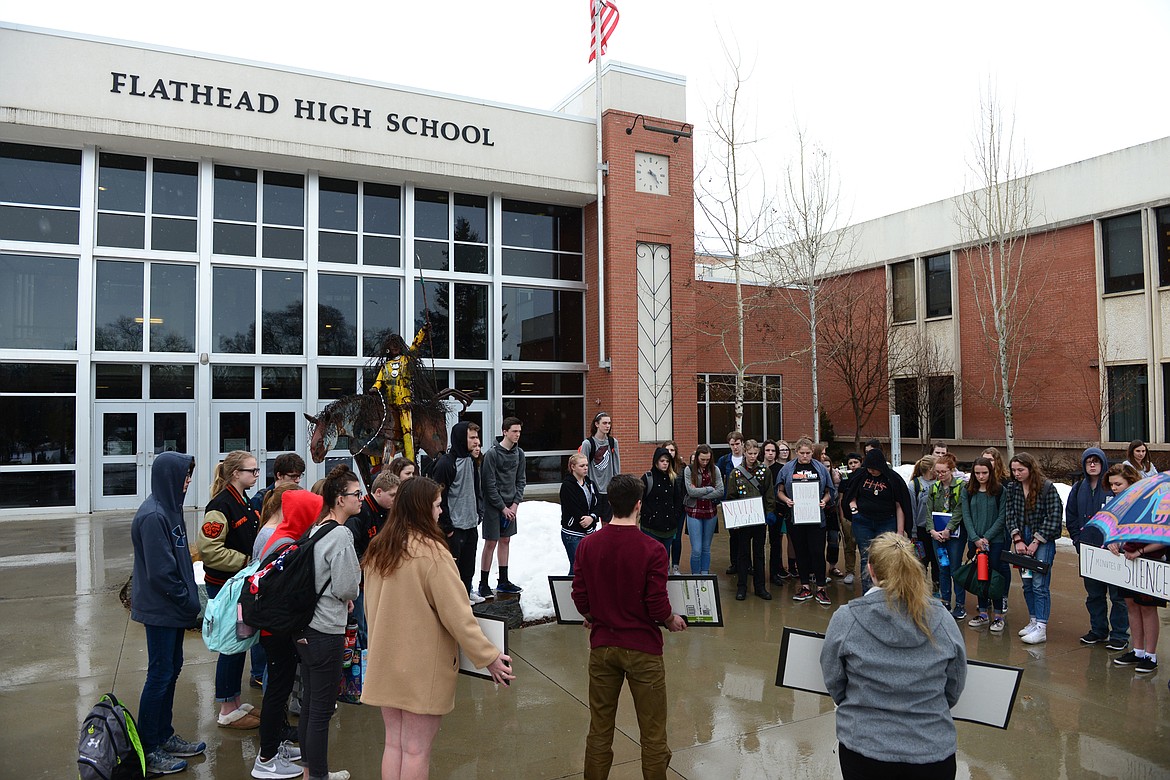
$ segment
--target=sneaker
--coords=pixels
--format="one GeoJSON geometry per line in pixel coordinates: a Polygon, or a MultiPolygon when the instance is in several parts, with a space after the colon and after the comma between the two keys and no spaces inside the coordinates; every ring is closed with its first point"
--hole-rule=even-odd
{"type": "Polygon", "coordinates": [[[984,613],[981,613],[967,622],[969,627],[978,628],[989,624],[989,620],[988,615],[984,613]]]}
{"type": "Polygon", "coordinates": [[[1005,629],[1005,621],[1001,618],[997,617],[992,620],[988,630],[993,633],[1002,633],[1005,629]]]}
{"type": "Polygon", "coordinates": [[[726,569],[725,574],[730,576],[737,573],[737,568],[735,565],[731,565],[726,569]]]}
{"type": "Polygon", "coordinates": [[[831,602],[824,588],[817,588],[815,599],[818,604],[826,606],[830,606],[831,602]]]}
{"type": "Polygon", "coordinates": [[[291,741],[286,740],[281,742],[278,748],[278,755],[283,755],[288,761],[300,761],[302,757],[302,752],[300,748],[291,741]]]}
{"type": "Polygon", "coordinates": [[[846,575],[841,571],[835,567],[829,571],[829,576],[839,579],[843,579],[846,575]]]}
{"type": "Polygon", "coordinates": [[[850,586],[854,584],[855,580],[855,575],[851,572],[845,575],[843,582],[845,585],[850,586]]]}
{"type": "Polygon", "coordinates": [[[172,756],[183,757],[190,757],[199,755],[205,752],[206,748],[206,742],[188,742],[184,740],[177,734],[172,734],[170,738],[161,746],[161,749],[172,756]]]}
{"type": "Polygon", "coordinates": [[[495,591],[510,594],[517,594],[521,593],[523,589],[509,580],[498,581],[495,591]]]}
{"type": "Polygon", "coordinates": [[[346,770],[341,770],[328,773],[327,780],[350,780],[351,774],[346,770]]]}
{"type": "Polygon", "coordinates": [[[1134,670],[1140,674],[1152,673],[1156,671],[1158,667],[1157,661],[1147,656],[1138,660],[1134,670]]]}
{"type": "Polygon", "coordinates": [[[793,601],[806,601],[812,598],[813,596],[811,589],[806,585],[802,585],[793,597],[793,601]]]}
{"type": "Polygon", "coordinates": [[[286,721],[280,728],[279,737],[283,743],[287,743],[291,745],[299,743],[299,733],[298,728],[293,726],[286,721]]]}
{"type": "Polygon", "coordinates": [[[1046,642],[1046,626],[1043,624],[1037,623],[1033,630],[1023,637],[1022,641],[1027,644],[1038,644],[1046,642]]]}
{"type": "Polygon", "coordinates": [[[481,582],[478,588],[478,595],[486,599],[494,598],[495,594],[494,592],[486,582],[481,582]]]}
{"type": "Polygon", "coordinates": [[[680,576],[681,574],[680,567],[677,565],[672,565],[670,572],[671,576],[680,576]]]}
{"type": "Polygon", "coordinates": [[[1080,638],[1080,643],[1087,645],[1095,645],[1106,641],[1106,638],[1098,635],[1091,631],[1080,638]]]}
{"type": "Polygon", "coordinates": [[[258,689],[263,689],[263,683],[264,683],[262,675],[250,675],[249,684],[251,688],[258,689]]]}
{"type": "Polygon", "coordinates": [[[735,598],[738,601],[742,601],[746,600],[747,591],[745,586],[739,586],[737,590],[735,598]]]}
{"type": "Polygon", "coordinates": [[[148,776],[172,774],[186,770],[188,765],[186,761],[172,756],[161,748],[157,748],[146,756],[146,772],[148,776]]]}
{"type": "Polygon", "coordinates": [[[958,605],[960,606],[956,606],[952,613],[953,618],[958,621],[967,618],[967,611],[963,605],[958,605]]]}
{"type": "Polygon", "coordinates": [[[764,588],[760,587],[755,590],[755,595],[763,600],[768,601],[772,600],[772,594],[764,588]]]}
{"type": "Polygon", "coordinates": [[[265,762],[257,755],[251,773],[252,778],[267,779],[289,779],[303,776],[303,768],[291,763],[285,755],[279,751],[276,755],[265,762]]]}
{"type": "Polygon", "coordinates": [[[471,592],[469,595],[470,606],[474,606],[483,603],[487,600],[484,597],[475,592],[471,592]]]}
{"type": "Polygon", "coordinates": [[[1128,641],[1123,639],[1119,640],[1115,639],[1110,639],[1105,645],[1106,649],[1113,652],[1119,652],[1125,650],[1128,646],[1128,641]]]}
{"type": "Polygon", "coordinates": [[[1141,659],[1139,659],[1134,651],[1130,651],[1112,660],[1114,664],[1120,666],[1132,666],[1138,664],[1141,659]]]}
{"type": "Polygon", "coordinates": [[[1034,629],[1037,623],[1034,618],[1030,618],[1028,624],[1022,629],[1018,633],[1019,637],[1024,637],[1034,629]]]}
{"type": "Polygon", "coordinates": [[[772,575],[770,580],[772,585],[780,586],[784,585],[785,577],[779,573],[777,573],[772,575]]]}

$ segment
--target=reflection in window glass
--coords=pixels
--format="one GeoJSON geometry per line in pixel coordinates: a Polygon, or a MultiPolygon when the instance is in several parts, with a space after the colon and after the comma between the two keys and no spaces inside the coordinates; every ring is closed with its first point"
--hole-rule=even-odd
{"type": "Polygon", "coordinates": [[[390,334],[400,333],[401,301],[401,285],[400,280],[366,276],[363,280],[363,354],[370,357],[380,355],[381,345],[390,334]]]}
{"type": "Polygon", "coordinates": [[[465,359],[488,359],[488,288],[484,285],[455,284],[455,307],[454,311],[455,341],[455,357],[465,359]]]}
{"type": "Polygon", "coordinates": [[[583,245],[582,210],[578,208],[510,200],[504,199],[502,206],[502,243],[507,246],[581,253],[583,245]]]}
{"type": "Polygon", "coordinates": [[[916,318],[915,285],[914,270],[915,261],[911,260],[891,265],[891,278],[894,322],[913,322],[916,318]]]}
{"type": "Polygon", "coordinates": [[[75,504],[75,471],[17,472],[0,473],[0,508],[59,507],[67,507],[75,504]]]}
{"type": "Polygon", "coordinates": [[[1125,442],[1137,439],[1149,441],[1149,394],[1147,365],[1114,365],[1107,368],[1107,380],[1109,404],[1109,440],[1117,442],[1125,442]]]}
{"type": "Polygon", "coordinates": [[[244,222],[256,222],[257,212],[257,171],[253,169],[216,165],[215,170],[214,199],[214,218],[244,222]]]}
{"type": "Polygon", "coordinates": [[[488,249],[486,245],[477,245],[455,244],[455,259],[454,270],[459,273],[473,273],[482,274],[488,272],[488,249]]]}
{"type": "Polygon", "coordinates": [[[302,371],[300,367],[262,367],[261,372],[261,399],[303,399],[302,382],[302,371]]]}
{"type": "Polygon", "coordinates": [[[75,462],[75,416],[76,398],[71,396],[0,396],[0,465],[66,464],[75,462]]]}
{"type": "Polygon", "coordinates": [[[212,310],[213,350],[222,353],[255,353],[256,278],[254,270],[222,267],[214,267],[213,272],[212,310]]]}
{"type": "Polygon", "coordinates": [[[323,274],[318,279],[319,297],[318,326],[318,349],[320,355],[357,355],[356,334],[357,330],[357,277],[323,274]]]}
{"type": "Polygon", "coordinates": [[[154,400],[167,399],[194,399],[195,365],[158,364],[149,366],[149,397],[154,400]]]}
{"type": "Polygon", "coordinates": [[[365,232],[397,236],[401,234],[401,198],[399,186],[364,183],[363,218],[365,232]]]}
{"type": "Polygon", "coordinates": [[[455,371],[455,378],[453,387],[465,393],[472,398],[478,400],[487,400],[488,396],[487,391],[488,376],[486,372],[478,371],[455,371]]]}
{"type": "Polygon", "coordinates": [[[456,194],[455,199],[454,226],[454,239],[458,241],[487,244],[487,198],[483,196],[456,194]]]}
{"type": "Polygon", "coordinates": [[[69,364],[35,363],[0,363],[0,393],[74,393],[76,389],[76,366],[69,364]]]}
{"type": "Polygon", "coordinates": [[[101,153],[99,157],[98,180],[98,209],[105,211],[116,211],[144,213],[146,209],[146,174],[147,166],[145,157],[135,157],[117,154],[101,153]]]}
{"type": "Polygon", "coordinates": [[[0,348],[76,350],[77,342],[77,260],[73,259],[0,254],[0,348]]]}
{"type": "Polygon", "coordinates": [[[224,453],[236,450],[252,450],[251,414],[247,412],[221,412],[219,416],[219,452],[224,453]]]}
{"type": "Polygon", "coordinates": [[[926,280],[926,293],[927,317],[937,317],[950,316],[952,312],[951,289],[951,267],[950,254],[946,253],[926,258],[925,262],[926,280]]]}
{"type": "Polygon", "coordinates": [[[16,241],[57,243],[77,245],[79,238],[80,213],[76,210],[57,210],[42,208],[0,206],[0,237],[16,241]]]}
{"type": "Polygon", "coordinates": [[[141,364],[96,364],[95,369],[95,397],[99,399],[143,399],[143,373],[141,364]]]}
{"type": "Polygon", "coordinates": [[[416,267],[426,270],[438,270],[442,271],[449,270],[449,244],[445,242],[439,242],[418,240],[414,243],[416,267]]]}
{"type": "Polygon", "coordinates": [[[198,212],[198,164],[193,162],[159,159],[154,159],[153,174],[152,213],[166,215],[195,217],[198,212]]]}
{"type": "Polygon", "coordinates": [[[390,238],[368,235],[363,238],[363,263],[369,265],[392,267],[399,267],[401,263],[401,240],[397,238],[390,238]]]}
{"type": "Polygon", "coordinates": [[[1104,266],[1104,285],[1106,293],[1122,292],[1142,289],[1144,285],[1144,256],[1140,212],[1101,220],[1102,247],[1104,266]]]}
{"type": "Polygon", "coordinates": [[[256,397],[254,383],[255,370],[252,366],[218,365],[212,367],[212,398],[217,399],[236,399],[251,400],[256,397]]]}
{"type": "Polygon", "coordinates": [[[348,394],[358,392],[355,383],[355,370],[351,368],[341,368],[319,367],[318,372],[318,396],[322,399],[336,399],[348,394]]]}
{"type": "Polygon", "coordinates": [[[449,222],[449,196],[448,192],[420,189],[415,189],[415,233],[417,237],[426,238],[448,239],[450,235],[449,222]]]}
{"type": "Polygon", "coordinates": [[[429,323],[431,330],[430,337],[424,340],[420,353],[427,358],[443,359],[449,357],[449,288],[446,282],[427,282],[415,281],[415,302],[414,333],[429,323]]]}
{"type": "Polygon", "coordinates": [[[187,414],[182,412],[154,412],[153,417],[153,451],[156,455],[165,452],[187,452],[187,414]]]}
{"type": "Polygon", "coordinates": [[[196,291],[196,266],[155,263],[151,265],[150,314],[149,330],[151,351],[164,352],[195,352],[196,291]]]}
{"type": "Polygon", "coordinates": [[[80,207],[81,162],[81,150],[61,149],[0,142],[0,201],[16,203],[72,207],[80,207]]]}
{"type": "Polygon", "coordinates": [[[524,422],[522,445],[526,452],[536,452],[550,450],[573,450],[580,444],[582,437],[581,421],[584,417],[584,399],[580,397],[503,397],[501,403],[503,417],[516,416],[524,422]]]}
{"type": "Polygon", "coordinates": [[[135,262],[97,261],[96,267],[95,324],[95,349],[105,351],[141,351],[143,347],[143,316],[144,264],[135,262]]]}
{"type": "Polygon", "coordinates": [[[504,286],[502,290],[502,330],[500,339],[503,360],[529,360],[578,362],[583,360],[583,295],[578,292],[504,286]]]}
{"type": "Polygon", "coordinates": [[[505,371],[502,375],[502,395],[528,394],[537,395],[582,395],[584,391],[583,375],[578,373],[522,371],[505,371]]]}
{"type": "Polygon", "coordinates": [[[358,182],[322,177],[319,183],[319,228],[326,230],[356,231],[358,226],[358,182]]]}
{"type": "Polygon", "coordinates": [[[582,255],[550,252],[546,251],[534,251],[506,248],[502,252],[502,274],[509,275],[575,281],[582,281],[582,255]]]}
{"type": "Polygon", "coordinates": [[[263,304],[262,353],[267,354],[281,354],[298,355],[303,353],[303,276],[300,272],[282,271],[263,271],[263,304]]]}
{"type": "Polygon", "coordinates": [[[304,179],[303,175],[265,171],[264,176],[263,194],[264,212],[264,223],[271,225],[304,226],[304,179]]]}
{"type": "MultiPolygon", "coordinates": [[[[735,428],[735,375],[698,375],[697,380],[697,427],[699,441],[720,450],[727,450],[726,435],[735,428]]],[[[745,403],[743,409],[742,430],[750,437],[758,440],[782,438],[782,375],[750,375],[745,378],[745,403]]]]}

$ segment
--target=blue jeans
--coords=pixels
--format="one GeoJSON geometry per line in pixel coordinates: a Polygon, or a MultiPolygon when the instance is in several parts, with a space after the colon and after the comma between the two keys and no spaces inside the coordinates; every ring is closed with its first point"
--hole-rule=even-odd
{"type": "Polygon", "coordinates": [[[711,545],[717,522],[717,518],[701,519],[687,515],[686,520],[691,543],[690,574],[708,573],[710,569],[711,551],[711,545]]]}
{"type": "Polygon", "coordinates": [[[1129,618],[1127,606],[1118,586],[1089,578],[1082,578],[1087,596],[1085,602],[1090,619],[1090,629],[1093,634],[1125,643],[1129,641],[1129,618]],[[1107,616],[1107,598],[1113,604],[1107,616]]]}
{"type": "MultiPolygon", "coordinates": [[[[235,654],[219,654],[216,667],[215,686],[215,700],[220,703],[231,701],[239,697],[242,689],[242,677],[248,654],[246,651],[235,654]]],[[[209,584],[206,586],[209,599],[215,598],[222,586],[209,584]]]]}
{"type": "Polygon", "coordinates": [[[867,569],[869,544],[880,534],[897,530],[897,516],[876,520],[857,514],[852,519],[852,530],[860,556],[860,563],[862,586],[863,593],[869,589],[873,584],[867,569]]]}
{"type": "MultiPolygon", "coordinates": [[[[1021,578],[1021,584],[1029,615],[1037,621],[1043,623],[1047,623],[1050,615],[1051,603],[1050,591],[1051,569],[1045,575],[1034,571],[1032,578],[1021,578]]],[[[1040,561],[1051,565],[1054,559],[1056,546],[1054,540],[1038,545],[1035,556],[1040,561]]]]}
{"type": "Polygon", "coordinates": [[[685,523],[680,523],[672,542],[670,549],[671,566],[678,566],[681,558],[682,544],[682,538],[684,531],[685,523]]]}
{"type": "Polygon", "coordinates": [[[578,546],[583,537],[566,533],[562,530],[561,535],[561,539],[566,551],[569,562],[569,568],[568,575],[572,576],[574,572],[575,553],[578,546]]]}
{"type": "Polygon", "coordinates": [[[178,628],[144,625],[148,652],[148,669],[140,699],[137,722],[139,735],[145,752],[149,753],[167,741],[173,733],[172,721],[175,686],[183,665],[183,645],[184,629],[178,628]]]}
{"type": "MultiPolygon", "coordinates": [[[[967,546],[966,539],[952,537],[944,544],[949,560],[949,566],[943,567],[940,560],[940,597],[949,610],[952,606],[952,583],[954,594],[954,607],[965,606],[966,593],[957,581],[953,581],[953,573],[962,565],[964,552],[967,546]]],[[[944,546],[935,540],[934,545],[936,558],[939,558],[939,552],[944,546]]]]}

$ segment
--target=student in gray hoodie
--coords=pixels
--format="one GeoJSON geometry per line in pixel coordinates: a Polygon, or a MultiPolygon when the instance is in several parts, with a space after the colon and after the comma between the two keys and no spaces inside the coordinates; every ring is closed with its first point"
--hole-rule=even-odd
{"type": "Polygon", "coordinates": [[[939,780],[955,778],[956,731],[951,713],[965,686],[967,668],[964,642],[955,622],[942,604],[932,598],[912,543],[898,534],[886,532],[871,541],[867,565],[874,587],[861,597],[839,607],[829,623],[820,658],[825,685],[837,706],[836,716],[840,763],[844,780],[878,777],[939,780]]]}
{"type": "Polygon", "coordinates": [[[508,568],[511,537],[517,533],[517,513],[526,485],[525,454],[518,444],[522,429],[522,421],[515,417],[506,417],[502,423],[502,437],[484,454],[481,477],[483,486],[485,509],[483,525],[484,547],[481,557],[479,593],[489,588],[488,580],[493,554],[497,554],[499,566],[497,590],[506,593],[520,593],[522,589],[510,581],[508,568]]]}

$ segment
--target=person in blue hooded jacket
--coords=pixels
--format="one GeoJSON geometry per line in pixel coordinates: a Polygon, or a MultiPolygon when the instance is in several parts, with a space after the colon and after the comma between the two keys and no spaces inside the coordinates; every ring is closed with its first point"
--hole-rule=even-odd
{"type": "MultiPolygon", "coordinates": [[[[1106,454],[1099,447],[1089,447],[1082,454],[1082,475],[1072,487],[1065,506],[1065,525],[1079,555],[1081,545],[1086,544],[1095,547],[1103,547],[1104,537],[1096,527],[1085,526],[1104,505],[1110,495],[1105,475],[1110,465],[1106,454]]],[[[1092,645],[1105,642],[1108,650],[1121,651],[1127,647],[1129,640],[1129,617],[1123,594],[1118,586],[1094,579],[1082,577],[1087,596],[1085,602],[1090,621],[1090,630],[1079,639],[1083,644],[1092,645]],[[1112,605],[1107,614],[1107,596],[1112,605]]]]}
{"type": "Polygon", "coordinates": [[[181,758],[202,754],[207,747],[204,742],[193,743],[185,741],[173,730],[172,719],[175,687],[183,664],[183,639],[185,630],[196,625],[200,609],[182,506],[195,466],[192,456],[173,452],[163,452],[155,459],[151,472],[152,492],[140,507],[132,522],[133,565],[131,619],[144,624],[148,654],[148,668],[138,710],[138,731],[146,757],[148,774],[172,774],[186,769],[188,763],[181,758]]]}

